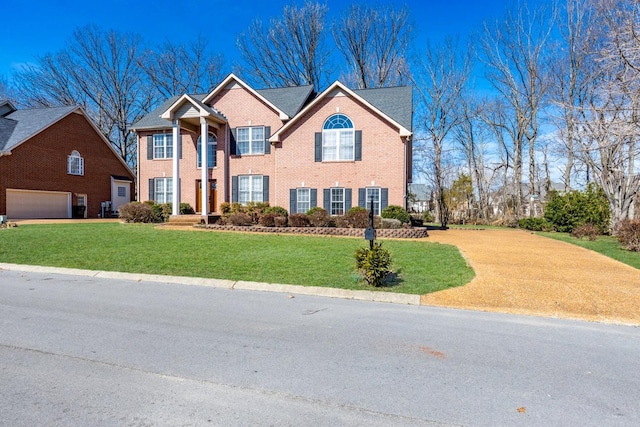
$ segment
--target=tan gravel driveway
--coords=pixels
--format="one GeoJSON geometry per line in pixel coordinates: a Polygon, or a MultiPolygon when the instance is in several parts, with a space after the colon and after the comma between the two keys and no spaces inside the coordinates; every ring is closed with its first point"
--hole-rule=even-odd
{"type": "Polygon", "coordinates": [[[520,230],[481,230],[452,229],[444,231],[437,230],[431,231],[428,240],[457,246],[476,272],[476,277],[467,285],[421,296],[421,304],[479,310],[580,319],[602,322],[633,324],[640,325],[640,270],[626,265],[589,250],[520,230]]]}

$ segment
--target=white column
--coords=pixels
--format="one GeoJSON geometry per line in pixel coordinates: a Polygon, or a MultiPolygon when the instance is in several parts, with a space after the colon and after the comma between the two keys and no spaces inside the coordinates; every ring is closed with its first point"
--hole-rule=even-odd
{"type": "Polygon", "coordinates": [[[208,125],[206,119],[200,117],[201,129],[201,165],[202,167],[201,176],[201,215],[208,215],[208,202],[209,198],[208,173],[208,125]]]}
{"type": "Polygon", "coordinates": [[[173,123],[173,169],[172,173],[173,187],[172,212],[172,215],[179,215],[180,209],[179,210],[180,200],[180,191],[179,180],[180,176],[179,159],[179,151],[180,147],[179,134],[179,120],[174,118],[173,123]]]}

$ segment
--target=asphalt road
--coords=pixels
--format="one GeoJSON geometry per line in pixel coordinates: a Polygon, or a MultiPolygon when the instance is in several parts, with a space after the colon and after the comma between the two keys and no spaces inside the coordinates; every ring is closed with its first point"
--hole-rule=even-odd
{"type": "Polygon", "coordinates": [[[634,327],[298,295],[0,270],[0,426],[133,426],[270,425],[317,426],[362,425],[371,426],[412,425],[445,426],[640,426],[640,329],[634,327]]]}

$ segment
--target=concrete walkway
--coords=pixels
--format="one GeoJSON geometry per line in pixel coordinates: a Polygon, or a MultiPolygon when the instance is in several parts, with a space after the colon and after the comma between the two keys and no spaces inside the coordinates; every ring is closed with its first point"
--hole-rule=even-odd
{"type": "Polygon", "coordinates": [[[594,321],[640,325],[640,270],[626,265],[589,250],[559,241],[539,236],[522,230],[498,229],[475,230],[460,229],[430,231],[429,241],[449,244],[457,246],[476,272],[476,276],[468,285],[422,296],[421,304],[479,310],[580,319],[594,321]]]}

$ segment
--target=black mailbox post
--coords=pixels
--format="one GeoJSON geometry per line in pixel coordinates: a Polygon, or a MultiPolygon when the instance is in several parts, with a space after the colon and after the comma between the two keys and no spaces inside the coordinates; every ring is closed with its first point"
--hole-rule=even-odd
{"type": "Polygon", "coordinates": [[[372,250],[374,246],[374,242],[376,237],[376,231],[374,225],[374,214],[373,199],[373,195],[370,200],[369,223],[369,227],[365,229],[365,240],[368,240],[370,244],[370,249],[372,250]]]}

